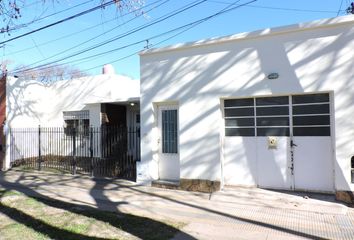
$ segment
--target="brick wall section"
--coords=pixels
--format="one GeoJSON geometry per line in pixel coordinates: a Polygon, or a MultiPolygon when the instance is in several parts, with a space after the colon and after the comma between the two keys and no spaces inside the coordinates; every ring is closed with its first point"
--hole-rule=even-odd
{"type": "Polygon", "coordinates": [[[2,75],[0,81],[0,147],[0,170],[3,169],[4,160],[5,156],[5,138],[3,128],[3,123],[5,122],[6,118],[6,75],[2,75]]]}

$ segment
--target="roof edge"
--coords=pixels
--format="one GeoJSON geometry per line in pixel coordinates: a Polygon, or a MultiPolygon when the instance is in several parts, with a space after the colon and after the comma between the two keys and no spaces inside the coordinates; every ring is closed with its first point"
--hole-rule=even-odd
{"type": "Polygon", "coordinates": [[[323,28],[332,27],[338,25],[344,25],[354,23],[354,15],[345,16],[323,19],[308,22],[304,22],[295,24],[263,29],[250,32],[237,33],[232,35],[212,38],[204,39],[196,41],[176,44],[160,48],[155,48],[147,50],[141,51],[139,54],[140,56],[171,51],[175,51],[183,49],[215,44],[219,43],[223,43],[233,41],[258,38],[263,37],[288,33],[292,32],[296,32],[310,30],[319,28],[323,28]]]}

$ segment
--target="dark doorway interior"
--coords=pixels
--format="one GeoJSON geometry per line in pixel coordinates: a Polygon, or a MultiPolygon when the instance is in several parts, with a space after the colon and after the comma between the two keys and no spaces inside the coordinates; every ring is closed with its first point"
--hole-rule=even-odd
{"type": "MultiPolygon", "coordinates": [[[[133,133],[128,130],[127,125],[127,107],[124,105],[112,104],[106,103],[101,105],[102,128],[101,137],[101,146],[102,156],[104,161],[117,163],[119,165],[124,165],[125,167],[119,170],[120,174],[120,177],[127,178],[135,180],[136,165],[134,157],[128,153],[128,141],[131,139],[137,139],[133,133]]],[[[134,134],[138,133],[135,130],[134,134]]]]}
{"type": "Polygon", "coordinates": [[[102,125],[110,126],[127,127],[126,116],[126,106],[111,104],[102,104],[101,106],[102,120],[102,125]]]}

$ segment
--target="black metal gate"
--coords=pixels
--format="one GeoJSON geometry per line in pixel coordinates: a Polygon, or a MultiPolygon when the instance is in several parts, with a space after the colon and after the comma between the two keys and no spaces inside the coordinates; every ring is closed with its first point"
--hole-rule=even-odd
{"type": "Polygon", "coordinates": [[[140,161],[140,133],[139,128],[126,128],[114,126],[103,126],[101,127],[92,127],[85,129],[65,128],[61,127],[15,128],[10,128],[10,157],[11,167],[19,167],[29,169],[43,169],[54,170],[59,172],[77,174],[85,174],[93,176],[97,176],[117,178],[121,178],[136,181],[136,161],[140,161]]]}

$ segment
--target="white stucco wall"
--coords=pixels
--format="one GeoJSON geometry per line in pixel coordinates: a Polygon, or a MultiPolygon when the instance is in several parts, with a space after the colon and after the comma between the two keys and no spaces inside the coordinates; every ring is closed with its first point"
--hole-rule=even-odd
{"type": "MultiPolygon", "coordinates": [[[[6,123],[8,127],[15,128],[26,128],[42,126],[43,127],[59,127],[64,126],[63,111],[70,111],[89,110],[90,125],[96,127],[101,126],[101,103],[120,103],[132,100],[136,102],[139,98],[140,94],[140,82],[126,77],[112,74],[108,74],[69,80],[59,81],[48,85],[40,83],[36,81],[10,77],[7,79],[6,114],[6,123]]],[[[22,141],[17,139],[16,148],[21,149],[16,152],[26,152],[27,156],[32,154],[32,151],[36,151],[36,148],[28,144],[28,141],[22,141]]],[[[7,138],[5,169],[10,167],[10,138],[8,133],[7,138]]],[[[42,143],[42,153],[45,155],[49,145],[52,151],[54,146],[58,145],[53,143],[51,138],[46,143],[46,144],[42,143]]],[[[37,133],[33,131],[32,141],[37,144],[37,133]]],[[[71,145],[68,145],[62,152],[71,151],[71,145]]],[[[128,106],[127,111],[129,115],[132,107],[128,106]]],[[[33,152],[34,156],[37,152],[33,152]]]]}
{"type": "MultiPolygon", "coordinates": [[[[303,24],[236,35],[228,37],[169,47],[163,49],[151,50],[141,53],[141,131],[142,137],[141,150],[142,157],[141,168],[148,173],[140,178],[153,179],[158,177],[156,146],[157,142],[156,131],[156,120],[154,103],[174,101],[179,104],[179,120],[180,178],[221,180],[221,161],[230,161],[223,158],[222,145],[225,139],[222,132],[223,126],[221,98],[282,95],[324,91],[333,93],[334,118],[332,120],[332,131],[334,150],[335,190],[354,190],[354,184],[350,184],[350,159],[354,154],[354,53],[354,15],[338,18],[322,20],[303,24]],[[275,80],[270,80],[265,77],[271,72],[278,72],[280,77],[275,80]]],[[[239,171],[246,176],[242,180],[251,186],[256,180],[247,174],[247,170],[238,164],[239,171]]],[[[254,163],[248,163],[242,152],[248,150],[241,147],[238,149],[226,149],[237,154],[241,154],[240,158],[245,160],[245,164],[254,168],[254,163]]]]}
{"type": "Polygon", "coordinates": [[[42,84],[36,81],[17,78],[7,78],[7,104],[6,108],[7,120],[7,124],[12,127],[34,127],[39,125],[44,126],[63,126],[63,111],[90,110],[90,125],[95,126],[100,126],[100,103],[119,102],[139,98],[140,92],[140,84],[138,80],[134,80],[127,77],[116,75],[97,75],[99,76],[87,77],[70,80],[59,81],[49,85],[42,84]]]}

